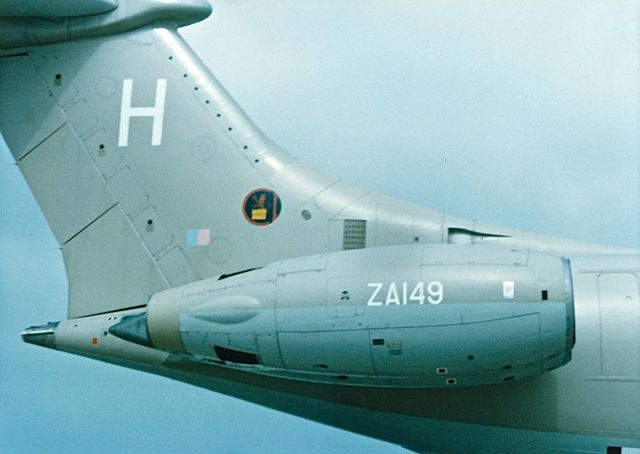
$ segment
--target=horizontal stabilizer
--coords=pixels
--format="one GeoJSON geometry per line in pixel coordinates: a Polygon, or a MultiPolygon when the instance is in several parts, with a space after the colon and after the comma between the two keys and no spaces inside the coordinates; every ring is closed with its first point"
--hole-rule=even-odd
{"type": "Polygon", "coordinates": [[[11,0],[0,0],[0,16],[25,17],[45,17],[54,18],[88,16],[105,13],[114,10],[119,6],[117,0],[60,0],[53,2],[49,0],[23,0],[19,1],[11,0]]]}

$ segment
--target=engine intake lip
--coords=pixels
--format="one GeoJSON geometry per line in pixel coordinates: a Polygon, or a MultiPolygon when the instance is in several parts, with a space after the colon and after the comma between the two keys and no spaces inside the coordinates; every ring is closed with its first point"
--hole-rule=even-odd
{"type": "Polygon", "coordinates": [[[572,277],[571,264],[569,259],[562,257],[562,264],[564,275],[565,302],[567,313],[567,350],[571,350],[575,345],[576,341],[574,295],[572,277]]]}

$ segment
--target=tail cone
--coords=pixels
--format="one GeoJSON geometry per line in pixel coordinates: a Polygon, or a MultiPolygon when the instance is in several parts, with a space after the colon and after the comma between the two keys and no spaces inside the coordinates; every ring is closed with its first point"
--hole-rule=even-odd
{"type": "Polygon", "coordinates": [[[45,325],[37,326],[33,326],[26,329],[20,334],[25,342],[50,348],[55,348],[55,332],[59,322],[50,322],[45,325]]]}

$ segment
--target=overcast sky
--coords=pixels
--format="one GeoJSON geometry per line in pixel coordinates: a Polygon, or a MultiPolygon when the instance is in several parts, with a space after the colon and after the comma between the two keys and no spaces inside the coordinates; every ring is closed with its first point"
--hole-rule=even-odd
{"type": "MultiPolygon", "coordinates": [[[[215,2],[213,17],[182,32],[252,119],[278,144],[314,166],[369,189],[483,221],[575,239],[640,248],[640,181],[638,69],[638,2],[364,2],[326,1],[316,2],[231,0],[215,2]]],[[[43,217],[4,144],[0,142],[0,451],[5,452],[254,452],[403,452],[400,448],[310,422],[176,382],[21,343],[19,332],[27,326],[66,317],[67,283],[60,252],[43,217]]]]}

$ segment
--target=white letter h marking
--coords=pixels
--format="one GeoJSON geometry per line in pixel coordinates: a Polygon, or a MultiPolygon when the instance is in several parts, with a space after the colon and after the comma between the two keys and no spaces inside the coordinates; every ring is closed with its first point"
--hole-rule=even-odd
{"type": "Polygon", "coordinates": [[[131,117],[153,117],[151,145],[154,146],[161,145],[165,100],[167,79],[157,79],[155,99],[155,105],[151,107],[131,107],[133,79],[123,79],[123,86],[118,144],[121,148],[128,145],[129,127],[131,117]]]}

